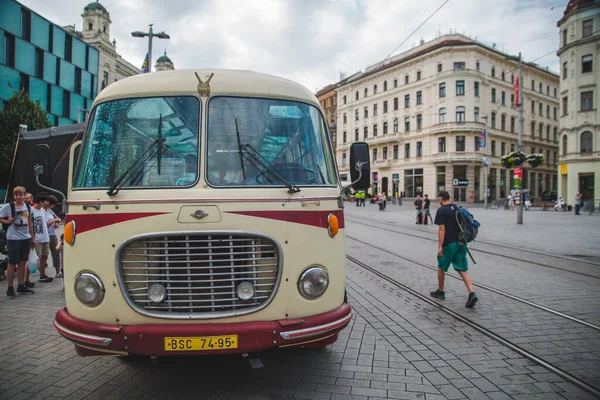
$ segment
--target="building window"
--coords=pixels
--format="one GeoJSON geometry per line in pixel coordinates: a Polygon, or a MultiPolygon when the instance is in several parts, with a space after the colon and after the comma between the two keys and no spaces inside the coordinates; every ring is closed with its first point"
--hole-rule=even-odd
{"type": "Polygon", "coordinates": [[[480,151],[480,142],[479,138],[475,138],[474,143],[474,151],[480,151]]]}
{"type": "Polygon", "coordinates": [[[465,107],[463,106],[458,106],[456,109],[456,122],[464,122],[465,120],[465,107]]]}
{"type": "Polygon", "coordinates": [[[417,72],[417,76],[416,80],[418,81],[421,80],[421,72],[419,69],[417,72]]]}
{"type": "Polygon", "coordinates": [[[586,55],[582,56],[582,71],[580,72],[585,73],[592,72],[593,68],[593,57],[590,53],[590,55],[586,55]]]}
{"type": "Polygon", "coordinates": [[[496,156],[496,142],[497,141],[493,140],[491,142],[491,150],[492,156],[496,156]]]}
{"type": "Polygon", "coordinates": [[[567,135],[563,135],[562,140],[562,156],[566,156],[567,154],[567,146],[568,142],[567,135]]]}
{"type": "Polygon", "coordinates": [[[366,98],[368,94],[368,88],[365,88],[364,91],[364,97],[366,98]]]}
{"type": "Polygon", "coordinates": [[[438,138],[438,152],[443,153],[447,152],[446,151],[446,139],[445,137],[442,137],[438,138]]]}
{"type": "Polygon", "coordinates": [[[568,115],[568,96],[564,96],[562,100],[562,105],[563,109],[562,110],[562,114],[563,116],[568,115]]]}
{"type": "Polygon", "coordinates": [[[385,101],[383,103],[383,113],[387,113],[388,111],[388,103],[389,102],[385,101]]]}
{"type": "Polygon", "coordinates": [[[415,197],[423,194],[423,169],[422,168],[418,169],[408,169],[404,171],[405,183],[404,181],[405,196],[410,198],[415,197]]]}
{"type": "Polygon", "coordinates": [[[535,81],[533,78],[531,81],[531,90],[534,91],[535,91],[535,81]]]}
{"type": "Polygon", "coordinates": [[[366,139],[367,139],[368,135],[368,127],[366,126],[364,127],[363,138],[366,139]]]}
{"type": "Polygon", "coordinates": [[[108,87],[109,81],[109,73],[107,71],[103,71],[102,89],[104,89],[107,85],[108,87]]]}
{"type": "Polygon", "coordinates": [[[474,94],[477,98],[478,97],[480,96],[479,83],[480,82],[476,81],[474,83],[474,94]]]}
{"type": "Polygon", "coordinates": [[[355,93],[355,100],[357,100],[358,102],[359,98],[359,93],[357,90],[355,93]]]}
{"type": "Polygon", "coordinates": [[[378,90],[377,85],[376,83],[374,86],[373,93],[374,95],[377,94],[377,88],[378,90]]]}
{"type": "Polygon", "coordinates": [[[531,102],[531,113],[535,115],[535,102],[533,99],[531,102]]]}
{"type": "Polygon", "coordinates": [[[396,88],[398,87],[398,83],[397,79],[394,79],[393,83],[393,87],[396,88]]]}
{"type": "Polygon", "coordinates": [[[388,148],[386,145],[384,148],[383,146],[383,152],[382,157],[385,161],[388,157],[388,148]]]}
{"type": "Polygon", "coordinates": [[[480,63],[477,59],[476,64],[476,70],[479,71],[480,71],[480,63]]]}
{"type": "Polygon", "coordinates": [[[501,155],[505,155],[506,153],[506,144],[503,142],[501,142],[501,155]]]}
{"type": "Polygon", "coordinates": [[[546,116],[549,120],[550,116],[550,107],[548,104],[546,107],[546,116]]]}
{"type": "Polygon", "coordinates": [[[378,128],[377,124],[374,124],[373,127],[373,135],[375,138],[378,134],[378,128]]]}
{"type": "Polygon", "coordinates": [[[444,82],[439,84],[439,97],[445,97],[446,95],[446,87],[444,82]]]}
{"type": "Polygon", "coordinates": [[[511,108],[514,107],[515,101],[515,95],[513,94],[511,94],[511,100],[510,104],[511,108]]]}
{"type": "Polygon", "coordinates": [[[555,106],[553,109],[553,119],[556,120],[557,120],[557,109],[555,106]]]}
{"type": "Polygon", "coordinates": [[[458,80],[460,81],[456,81],[456,95],[464,95],[465,93],[464,80],[458,80]]]}
{"type": "Polygon", "coordinates": [[[513,116],[511,116],[511,122],[510,131],[511,133],[515,133],[515,117],[513,116]]]}
{"type": "Polygon", "coordinates": [[[506,115],[502,114],[504,115],[501,115],[501,129],[502,131],[506,131],[506,115]]]}
{"type": "Polygon", "coordinates": [[[399,128],[399,122],[397,118],[395,118],[393,122],[393,132],[396,133],[398,132],[399,128]]]}
{"type": "Polygon", "coordinates": [[[343,97],[343,104],[346,104],[347,103],[345,94],[343,97]]]}
{"type": "Polygon", "coordinates": [[[393,148],[393,159],[396,160],[398,159],[399,147],[398,145],[394,145],[393,148]]]}
{"type": "Polygon", "coordinates": [[[550,125],[547,125],[546,128],[546,140],[549,141],[550,141],[550,132],[551,128],[550,125]]]}
{"type": "Polygon", "coordinates": [[[407,75],[409,74],[405,75],[405,84],[408,84],[409,82],[409,75],[407,75]]]}
{"type": "Polygon", "coordinates": [[[399,101],[398,103],[398,98],[396,98],[398,97],[394,98],[393,103],[393,108],[394,110],[398,110],[399,104],[398,106],[399,101]]]}
{"type": "Polygon", "coordinates": [[[554,96],[552,97],[557,98],[557,88],[554,88],[554,96]]]}
{"type": "Polygon", "coordinates": [[[491,70],[491,74],[492,78],[495,78],[495,67],[492,67],[491,70]]]}
{"type": "Polygon", "coordinates": [[[496,114],[497,113],[493,112],[491,114],[491,126],[494,130],[496,127],[496,114]]]}
{"type": "Polygon", "coordinates": [[[417,91],[416,98],[416,103],[417,105],[421,105],[422,103],[422,91],[417,91]]]}
{"type": "Polygon", "coordinates": [[[373,115],[376,116],[377,116],[378,112],[378,104],[374,104],[373,107],[373,115]]]}
{"type": "Polygon", "coordinates": [[[443,68],[443,64],[441,63],[440,62],[437,66],[437,70],[438,72],[442,72],[443,68]]]}
{"type": "Polygon", "coordinates": [[[373,161],[376,161],[377,159],[377,148],[373,148],[372,153],[373,157],[373,161]]]}
{"type": "Polygon", "coordinates": [[[454,65],[454,71],[461,71],[465,70],[465,63],[463,62],[455,62],[454,65]]]}
{"type": "Polygon", "coordinates": [[[511,74],[511,84],[514,84],[515,80],[514,79],[514,74],[511,74]]]}
{"type": "Polygon", "coordinates": [[[358,121],[359,119],[359,110],[357,110],[359,109],[355,110],[355,121],[358,121]]]}
{"type": "Polygon", "coordinates": [[[474,110],[474,120],[475,122],[479,122],[479,107],[475,107],[474,110]]]}
{"type": "Polygon", "coordinates": [[[510,145],[510,151],[513,152],[515,151],[515,145],[516,144],[512,143],[510,145]]]}
{"type": "Polygon", "coordinates": [[[550,96],[550,88],[548,84],[546,87],[546,92],[547,96],[550,96]]]}
{"type": "Polygon", "coordinates": [[[405,145],[404,154],[404,158],[410,158],[410,144],[408,143],[406,144],[405,145]]]}
{"type": "Polygon", "coordinates": [[[446,115],[446,108],[440,108],[439,111],[439,123],[445,123],[446,115]]]}
{"type": "Polygon", "coordinates": [[[501,76],[502,81],[505,81],[505,73],[506,72],[502,71],[501,76]]]}
{"type": "Polygon", "coordinates": [[[540,117],[543,116],[543,105],[541,102],[537,105],[539,105],[539,113],[540,117]]]}
{"type": "Polygon", "coordinates": [[[567,73],[568,69],[567,66],[567,62],[565,62],[563,63],[562,74],[562,78],[565,79],[566,79],[568,74],[567,73]]]}
{"type": "Polygon", "coordinates": [[[539,126],[538,135],[540,140],[541,139],[543,138],[543,123],[540,123],[539,126]]]}
{"type": "Polygon", "coordinates": [[[543,91],[543,86],[541,82],[539,84],[539,92],[542,93],[543,91]]]}
{"type": "Polygon", "coordinates": [[[497,89],[493,88],[491,90],[491,101],[494,103],[496,103],[496,90],[497,89]]]}
{"type": "Polygon", "coordinates": [[[422,157],[422,143],[423,142],[419,141],[416,146],[416,156],[418,157],[422,157]]]}
{"type": "Polygon", "coordinates": [[[406,117],[405,120],[405,132],[409,132],[410,130],[410,117],[406,117]]]}
{"type": "Polygon", "coordinates": [[[565,46],[567,45],[567,29],[566,29],[562,31],[562,45],[565,46]]]}
{"type": "Polygon", "coordinates": [[[366,105],[364,108],[364,117],[365,119],[368,118],[368,108],[366,105]]]}
{"type": "Polygon", "coordinates": [[[347,164],[347,153],[343,153],[342,156],[342,166],[346,166],[347,164]]]}
{"type": "Polygon", "coordinates": [[[557,153],[555,150],[553,153],[553,166],[556,166],[557,164],[557,153]]]}
{"type": "Polygon", "coordinates": [[[406,108],[410,107],[410,96],[408,93],[406,96],[405,94],[404,103],[404,107],[406,108]]]}
{"type": "Polygon", "coordinates": [[[558,143],[557,134],[557,127],[555,126],[553,130],[553,141],[556,145],[558,143]]]}
{"type": "Polygon", "coordinates": [[[384,81],[383,88],[384,91],[387,91],[388,87],[387,86],[387,81],[384,81]]]}
{"type": "Polygon", "coordinates": [[[345,131],[343,131],[343,143],[346,143],[347,141],[347,132],[345,131]]]}
{"type": "Polygon", "coordinates": [[[417,130],[423,129],[422,128],[422,114],[417,114],[416,118],[417,122],[417,130]]]}
{"type": "Polygon", "coordinates": [[[501,103],[502,105],[506,105],[506,94],[503,90],[501,93],[501,103]]]}
{"type": "Polygon", "coordinates": [[[356,142],[359,141],[359,129],[355,129],[355,140],[356,142]]]}
{"type": "Polygon", "coordinates": [[[444,190],[445,190],[445,183],[446,169],[445,165],[440,167],[436,167],[436,172],[437,180],[436,178],[437,188],[437,192],[444,190]]]}
{"type": "Polygon", "coordinates": [[[464,152],[465,150],[465,136],[459,135],[461,136],[456,136],[456,151],[459,152],[464,152]]]}
{"type": "Polygon", "coordinates": [[[590,131],[586,131],[581,134],[581,140],[580,138],[581,144],[581,152],[583,153],[588,152],[592,152],[593,150],[593,136],[591,132],[590,131]]]}
{"type": "Polygon", "coordinates": [[[343,124],[346,124],[347,122],[347,114],[345,113],[343,113],[343,124]]]}
{"type": "Polygon", "coordinates": [[[385,136],[388,132],[388,122],[383,122],[383,133],[385,136]]]}
{"type": "Polygon", "coordinates": [[[593,33],[593,19],[587,19],[589,20],[584,20],[582,23],[582,38],[584,38],[592,35],[593,33]]]}
{"type": "Polygon", "coordinates": [[[535,123],[533,120],[531,123],[531,133],[532,139],[535,135],[535,123]]]}

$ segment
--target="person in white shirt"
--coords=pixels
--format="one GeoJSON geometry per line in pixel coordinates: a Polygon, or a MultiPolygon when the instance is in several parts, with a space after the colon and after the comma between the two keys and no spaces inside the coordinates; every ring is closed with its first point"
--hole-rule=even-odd
{"type": "Polygon", "coordinates": [[[50,194],[48,206],[45,209],[47,213],[48,224],[49,244],[49,248],[52,259],[52,263],[54,267],[56,272],[55,277],[60,279],[62,276],[60,265],[60,256],[58,251],[56,248],[58,244],[58,239],[55,230],[58,226],[61,220],[53,211],[58,202],[55,196],[51,195],[50,194]]]}
{"type": "Polygon", "coordinates": [[[38,195],[36,204],[32,209],[33,227],[35,238],[35,248],[39,261],[40,275],[39,282],[50,282],[54,279],[46,276],[46,269],[48,257],[50,253],[49,249],[48,214],[45,209],[49,204],[49,198],[44,195],[38,195]]]}

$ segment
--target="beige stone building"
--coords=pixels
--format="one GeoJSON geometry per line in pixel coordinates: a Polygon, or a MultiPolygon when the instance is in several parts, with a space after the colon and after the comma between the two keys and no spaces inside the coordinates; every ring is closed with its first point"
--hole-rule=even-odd
{"type": "Polygon", "coordinates": [[[562,17],[557,24],[560,30],[560,48],[557,54],[560,58],[560,101],[561,105],[560,120],[560,165],[558,169],[560,175],[558,192],[568,204],[573,204],[576,192],[581,192],[584,201],[595,199],[597,204],[600,199],[600,43],[600,0],[570,0],[562,17]]]}
{"type": "MultiPolygon", "coordinates": [[[[74,26],[68,26],[64,28],[80,37],[84,41],[99,50],[98,92],[110,84],[124,78],[141,73],[141,69],[136,67],[122,58],[117,52],[116,45],[116,40],[110,40],[110,27],[111,23],[110,14],[103,5],[96,1],[90,3],[85,7],[82,15],[83,23],[83,28],[81,32],[75,31],[74,26]]],[[[142,64],[143,60],[138,61],[142,64]]]]}
{"type": "MultiPolygon", "coordinates": [[[[485,186],[483,161],[487,150],[492,161],[489,169],[488,184],[491,200],[506,198],[513,185],[512,171],[501,167],[500,156],[517,149],[519,124],[513,85],[518,73],[518,63],[507,59],[507,54],[459,34],[443,35],[369,68],[337,87],[337,142],[336,155],[343,181],[349,176],[349,147],[352,142],[365,141],[369,144],[371,153],[372,192],[394,194],[402,191],[408,198],[427,193],[433,197],[441,188],[450,191],[455,201],[466,201],[472,191],[477,201],[483,200],[485,186]],[[480,147],[480,135],[488,120],[488,147],[480,147]]],[[[539,198],[544,191],[555,191],[558,142],[558,75],[534,64],[523,63],[524,113],[524,150],[527,154],[542,153],[546,160],[537,168],[524,168],[523,186],[539,198]]]]}

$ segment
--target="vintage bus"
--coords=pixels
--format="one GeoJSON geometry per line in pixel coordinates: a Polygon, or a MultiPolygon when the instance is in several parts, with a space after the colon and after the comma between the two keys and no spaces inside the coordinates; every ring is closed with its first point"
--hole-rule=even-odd
{"type": "MultiPolygon", "coordinates": [[[[351,321],[352,313],[345,296],[345,247],[342,190],[325,118],[316,97],[304,87],[282,78],[246,71],[208,70],[181,70],[138,75],[109,85],[95,99],[82,141],[71,148],[67,215],[64,233],[64,268],[66,307],[58,311],[53,324],[61,335],[74,342],[79,356],[102,355],[244,354],[271,348],[299,347],[323,347],[336,341],[340,331],[351,321]]],[[[351,171],[357,190],[367,187],[369,175],[368,145],[359,142],[350,149],[351,171]]]]}

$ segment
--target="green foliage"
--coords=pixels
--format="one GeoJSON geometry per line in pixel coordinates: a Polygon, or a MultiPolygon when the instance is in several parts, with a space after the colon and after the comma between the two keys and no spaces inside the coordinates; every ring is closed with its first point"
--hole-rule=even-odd
{"type": "Polygon", "coordinates": [[[2,111],[0,111],[0,172],[0,187],[5,188],[8,183],[10,170],[14,153],[15,146],[20,124],[24,124],[28,126],[28,131],[46,128],[52,126],[48,120],[46,113],[40,106],[39,101],[35,102],[29,98],[26,92],[22,90],[19,92],[15,92],[2,111]]]}
{"type": "Polygon", "coordinates": [[[515,151],[501,157],[501,164],[506,168],[512,168],[520,166],[525,162],[526,158],[526,154],[522,152],[515,151]]]}

